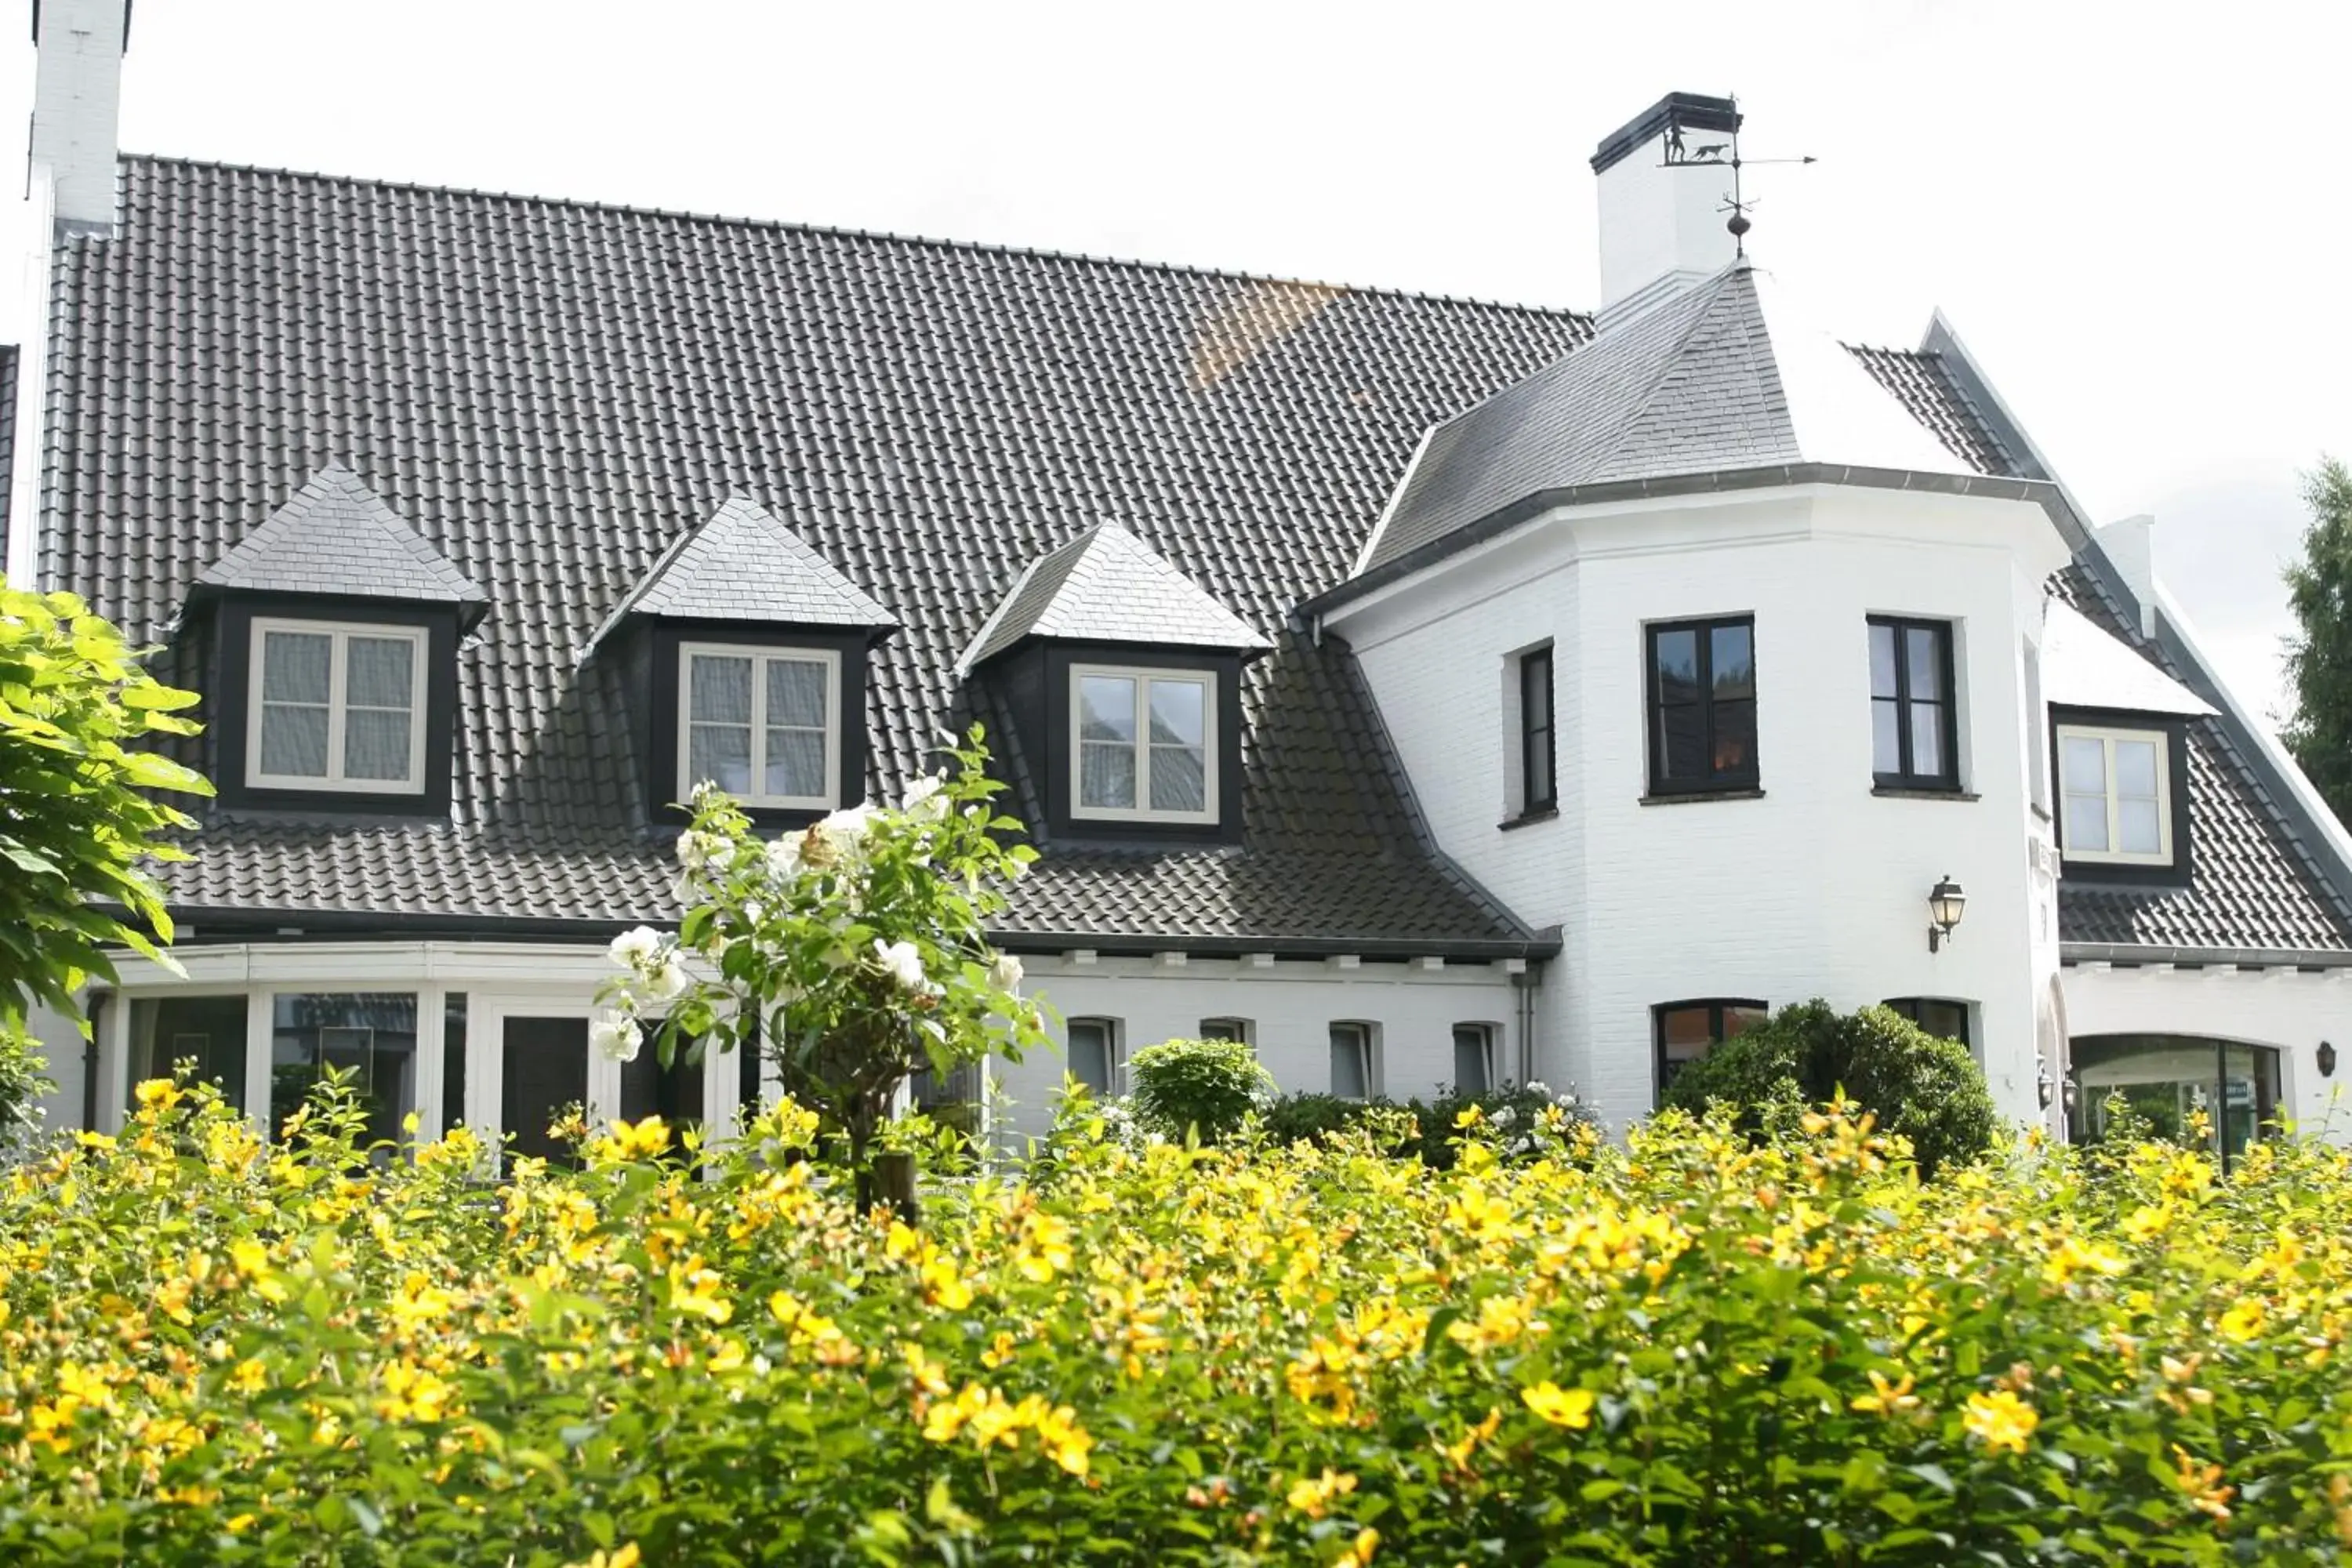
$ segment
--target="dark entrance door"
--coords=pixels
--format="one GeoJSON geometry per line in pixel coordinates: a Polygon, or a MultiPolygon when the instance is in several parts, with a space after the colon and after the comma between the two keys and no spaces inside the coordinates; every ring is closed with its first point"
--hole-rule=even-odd
{"type": "Polygon", "coordinates": [[[572,1151],[549,1136],[548,1127],[560,1114],[575,1106],[584,1106],[588,1092],[588,1021],[585,1017],[508,1016],[503,1022],[501,1131],[512,1137],[509,1147],[514,1154],[568,1161],[572,1151]]]}

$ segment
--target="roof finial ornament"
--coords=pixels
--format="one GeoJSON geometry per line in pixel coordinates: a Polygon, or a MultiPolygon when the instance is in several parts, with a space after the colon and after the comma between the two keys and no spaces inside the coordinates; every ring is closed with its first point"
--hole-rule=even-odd
{"type": "Polygon", "coordinates": [[[1729,214],[1726,228],[1734,238],[1737,255],[1745,258],[1744,241],[1753,226],[1748,212],[1758,204],[1757,199],[1744,198],[1741,171],[1749,163],[1764,164],[1783,163],[1811,164],[1818,161],[1812,156],[1744,160],[1739,150],[1739,127],[1742,117],[1738,113],[1736,94],[1725,100],[1734,107],[1727,140],[1691,145],[1686,143],[1678,111],[1671,111],[1664,149],[1663,167],[1727,166],[1731,172],[1732,184],[1719,209],[1729,214]]]}

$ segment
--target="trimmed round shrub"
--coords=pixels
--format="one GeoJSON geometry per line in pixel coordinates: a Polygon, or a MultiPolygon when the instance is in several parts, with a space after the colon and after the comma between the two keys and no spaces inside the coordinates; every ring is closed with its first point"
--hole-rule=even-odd
{"type": "Polygon", "coordinates": [[[1231,1040],[1178,1038],[1142,1047],[1130,1059],[1131,1100],[1143,1126],[1178,1142],[1195,1131],[1202,1144],[1214,1144],[1237,1131],[1249,1112],[1272,1098],[1275,1083],[1248,1044],[1231,1040]]]}
{"type": "Polygon", "coordinates": [[[1738,1109],[1741,1126],[1759,1135],[1841,1093],[1874,1115],[1881,1129],[1908,1139],[1923,1176],[1972,1160],[1990,1146],[1998,1118],[1981,1070],[1963,1045],[1928,1034],[1887,1007],[1873,1005],[1844,1016],[1819,998],[1790,1005],[1681,1070],[1664,1094],[1664,1104],[1698,1112],[1719,1101],[1738,1109]]]}

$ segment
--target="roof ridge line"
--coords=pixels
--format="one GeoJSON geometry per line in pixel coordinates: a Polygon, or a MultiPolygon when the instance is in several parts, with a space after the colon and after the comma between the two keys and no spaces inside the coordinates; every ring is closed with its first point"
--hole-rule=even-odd
{"type": "Polygon", "coordinates": [[[318,181],[335,184],[745,228],[768,229],[1025,258],[1073,262],[1095,268],[1131,269],[1235,282],[1266,284],[1591,321],[1593,313],[1566,307],[1416,289],[1395,285],[1364,284],[1099,253],[797,220],[645,205],[588,197],[569,197],[399,179],[125,151],[121,161],[318,181]]]}

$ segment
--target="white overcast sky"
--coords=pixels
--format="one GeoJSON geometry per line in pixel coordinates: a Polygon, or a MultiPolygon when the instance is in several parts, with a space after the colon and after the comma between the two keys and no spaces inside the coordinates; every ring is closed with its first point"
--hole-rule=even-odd
{"type": "MultiPolygon", "coordinates": [[[[1596,302],[1591,148],[1668,89],[1740,95],[1749,157],[1813,153],[1813,168],[1755,170],[1755,257],[1840,313],[1825,324],[1849,339],[1910,345],[1941,306],[2095,521],[2154,512],[2159,571],[2237,688],[2264,710],[2277,703],[2276,642],[2287,625],[2277,570],[2302,527],[2296,475],[2326,451],[2352,457],[2352,312],[2341,280],[2352,229],[2352,8],[2333,0],[2240,0],[2225,8],[2126,4],[1783,0],[1499,4],[1471,0],[1045,5],[861,0],[138,0],[125,78],[123,145],[172,155],[1044,247],[1582,309],[1596,302]]],[[[0,70],[0,124],[24,125],[34,68],[19,2],[15,70],[0,70]]]]}

